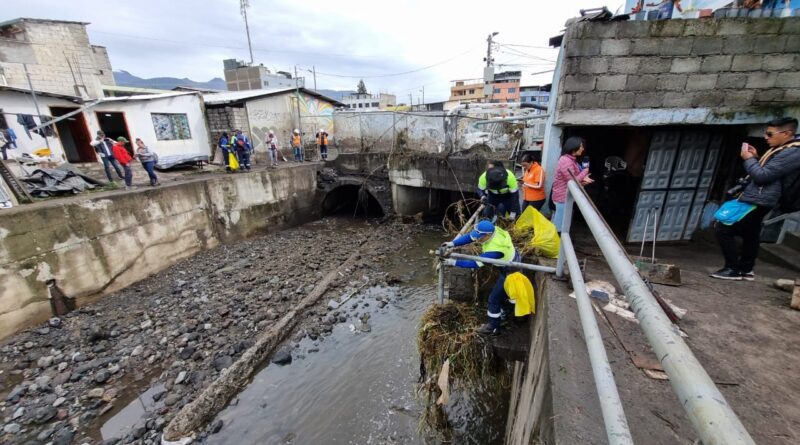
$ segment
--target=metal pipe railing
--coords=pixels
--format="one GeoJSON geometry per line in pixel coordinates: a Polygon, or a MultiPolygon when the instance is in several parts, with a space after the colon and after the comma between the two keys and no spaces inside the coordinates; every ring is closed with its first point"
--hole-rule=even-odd
{"type": "Polygon", "coordinates": [[[731,445],[755,443],[723,396],[667,317],[642,279],[623,248],[577,182],[571,179],[568,183],[568,191],[575,201],[623,292],[627,296],[632,309],[657,357],[661,363],[682,406],[704,445],[731,445]]]}
{"type": "Polygon", "coordinates": [[[582,275],[579,263],[569,234],[564,229],[561,239],[562,252],[565,257],[576,298],[581,323],[589,356],[609,444],[616,445],[633,444],[628,424],[609,362],[604,345],[582,275]]]}
{"type": "Polygon", "coordinates": [[[478,262],[497,266],[517,268],[540,272],[553,273],[557,270],[554,267],[544,266],[518,262],[487,258],[453,252],[450,252],[447,256],[454,259],[472,260],[478,262]]]}

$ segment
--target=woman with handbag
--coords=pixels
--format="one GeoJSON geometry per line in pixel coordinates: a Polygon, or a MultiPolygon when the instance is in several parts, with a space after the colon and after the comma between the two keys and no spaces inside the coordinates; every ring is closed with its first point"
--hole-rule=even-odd
{"type": "MultiPolygon", "coordinates": [[[[716,213],[716,236],[725,259],[725,264],[723,268],[709,275],[714,278],[728,280],[742,280],[753,281],[755,278],[753,270],[759,249],[761,228],[763,219],[782,199],[783,187],[782,180],[800,170],[800,141],[795,137],[799,120],[792,118],[780,118],[769,122],[764,137],[770,148],[759,160],[757,149],[743,142],[740,155],[744,161],[744,167],[748,175],[740,184],[745,183],[736,199],[724,203],[716,213]],[[742,238],[741,253],[736,244],[736,237],[742,238]]],[[[734,190],[731,194],[737,194],[739,190],[734,190]]]]}

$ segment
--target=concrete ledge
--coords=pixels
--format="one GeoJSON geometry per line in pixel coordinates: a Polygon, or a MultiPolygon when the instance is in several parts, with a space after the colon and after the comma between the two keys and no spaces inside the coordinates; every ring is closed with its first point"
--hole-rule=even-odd
{"type": "Polygon", "coordinates": [[[55,200],[17,208],[4,213],[0,225],[0,339],[5,337],[32,323],[50,318],[46,281],[53,278],[68,296],[76,297],[83,303],[127,286],[198,252],[218,245],[314,219],[319,215],[316,185],[317,165],[308,164],[286,168],[214,177],[132,192],[114,192],[83,199],[55,200]]]}

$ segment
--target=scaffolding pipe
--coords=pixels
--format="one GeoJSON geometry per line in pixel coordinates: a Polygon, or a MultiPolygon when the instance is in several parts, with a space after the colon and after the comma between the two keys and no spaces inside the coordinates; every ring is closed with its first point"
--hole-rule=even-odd
{"type": "Polygon", "coordinates": [[[620,445],[633,444],[628,424],[609,362],[591,303],[588,296],[579,263],[570,237],[568,233],[562,231],[561,244],[566,261],[576,298],[579,315],[588,352],[609,444],[620,445]]]}
{"type": "Polygon", "coordinates": [[[472,216],[468,220],[459,232],[456,237],[459,237],[465,234],[469,229],[476,219],[481,213],[485,207],[485,205],[481,204],[472,216]]]}
{"type": "Polygon", "coordinates": [[[551,273],[555,273],[556,269],[553,267],[529,264],[525,263],[486,258],[478,256],[469,255],[452,252],[447,255],[448,256],[455,259],[472,260],[481,263],[489,264],[497,266],[524,269],[540,272],[551,273]]]}
{"type": "Polygon", "coordinates": [[[741,444],[754,445],[755,443],[723,396],[667,317],[642,279],[623,248],[597,212],[583,190],[574,180],[569,180],[568,188],[601,250],[618,283],[627,297],[644,333],[667,374],[682,407],[704,445],[734,445],[741,444]]]}

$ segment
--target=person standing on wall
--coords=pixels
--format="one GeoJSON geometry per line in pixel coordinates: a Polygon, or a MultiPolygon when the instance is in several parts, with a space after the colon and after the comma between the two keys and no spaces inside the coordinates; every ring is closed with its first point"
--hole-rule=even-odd
{"type": "Polygon", "coordinates": [[[229,138],[227,132],[223,132],[219,139],[217,144],[220,149],[222,153],[223,163],[225,165],[226,171],[230,170],[229,162],[230,144],[229,138]]]}
{"type": "Polygon", "coordinates": [[[534,207],[537,211],[541,209],[546,199],[544,187],[545,178],[545,174],[540,164],[535,160],[533,154],[527,154],[522,157],[521,163],[524,171],[522,180],[523,196],[523,203],[522,212],[529,206],[534,207]]]}
{"type": "Polygon", "coordinates": [[[132,172],[131,165],[132,158],[127,150],[126,145],[129,141],[124,137],[121,136],[117,138],[117,143],[114,144],[112,148],[114,157],[124,169],[124,181],[128,190],[132,189],[132,172]]]}
{"type": "Polygon", "coordinates": [[[302,147],[302,142],[300,133],[299,129],[294,129],[291,139],[291,144],[293,151],[294,156],[294,160],[298,162],[302,162],[303,158],[302,147]]]}
{"type": "Polygon", "coordinates": [[[136,147],[136,156],[139,160],[150,178],[150,185],[155,186],[160,185],[154,169],[158,161],[158,155],[149,149],[140,138],[135,138],[136,147]]]}
{"type": "Polygon", "coordinates": [[[323,161],[327,160],[328,133],[323,129],[321,127],[316,135],[316,143],[319,149],[320,157],[323,161]]]}
{"type": "Polygon", "coordinates": [[[100,156],[103,163],[105,173],[110,183],[114,183],[109,166],[113,166],[119,178],[124,180],[124,176],[120,164],[114,155],[113,151],[114,141],[107,137],[103,131],[98,130],[96,139],[91,144],[98,155],[100,156]]]}
{"type": "Polygon", "coordinates": [[[583,185],[587,185],[595,182],[590,177],[590,172],[588,167],[583,167],[578,163],[578,159],[585,153],[585,140],[580,137],[574,136],[567,139],[564,144],[562,150],[562,154],[557,163],[552,190],[551,198],[555,206],[555,211],[553,215],[552,221],[556,227],[558,233],[561,233],[566,198],[567,194],[567,185],[573,176],[583,185]]]}
{"type": "Polygon", "coordinates": [[[272,168],[273,167],[277,167],[278,153],[278,142],[277,138],[272,130],[269,130],[268,134],[267,143],[267,149],[272,168]]]}
{"type": "Polygon", "coordinates": [[[519,213],[519,195],[517,179],[513,173],[505,168],[502,162],[498,161],[489,161],[485,172],[479,177],[478,184],[478,192],[482,202],[487,203],[483,212],[483,217],[496,219],[497,216],[505,218],[507,213],[510,219],[514,221],[519,213]]]}
{"type": "Polygon", "coordinates": [[[770,149],[759,158],[757,150],[752,146],[743,142],[740,154],[748,176],[741,181],[747,182],[736,201],[742,209],[737,221],[729,223],[716,222],[716,236],[725,260],[725,267],[709,275],[716,279],[753,281],[755,277],[753,271],[759,248],[762,222],[766,215],[778,205],[783,212],[792,212],[800,210],[797,205],[800,181],[800,140],[797,136],[798,120],[794,118],[779,118],[768,123],[764,138],[770,149]],[[737,247],[735,237],[740,237],[742,241],[741,252],[737,247]]]}

